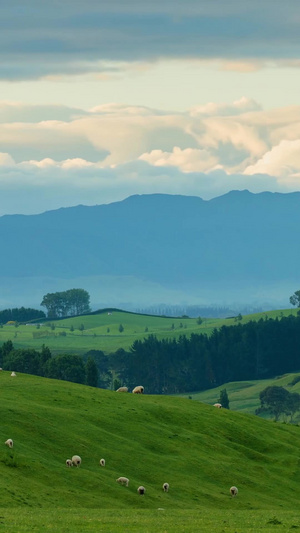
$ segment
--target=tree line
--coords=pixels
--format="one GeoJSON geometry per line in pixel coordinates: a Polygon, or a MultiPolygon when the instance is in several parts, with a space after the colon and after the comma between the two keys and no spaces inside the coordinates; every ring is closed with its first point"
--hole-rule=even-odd
{"type": "Polygon", "coordinates": [[[0,366],[5,370],[20,372],[55,379],[64,380],[96,387],[99,385],[99,371],[94,359],[88,355],[85,359],[78,355],[70,354],[65,354],[53,356],[48,348],[44,344],[40,352],[33,349],[15,349],[11,340],[3,344],[0,350],[0,366]]]}
{"type": "Polygon", "coordinates": [[[291,316],[278,319],[262,319],[257,322],[251,321],[245,324],[239,323],[233,326],[223,326],[219,329],[215,329],[210,337],[205,334],[192,334],[190,339],[183,335],[177,339],[166,339],[158,340],[153,334],[143,340],[135,340],[129,352],[119,351],[111,356],[111,365],[114,371],[118,373],[121,382],[130,386],[141,382],[149,393],[162,394],[171,394],[204,390],[219,386],[226,382],[247,380],[264,379],[289,372],[298,371],[300,367],[300,317],[291,316]]]}
{"type": "Polygon", "coordinates": [[[33,320],[42,319],[46,317],[45,313],[36,309],[28,308],[20,307],[22,308],[5,309],[0,312],[0,324],[4,324],[10,321],[19,322],[28,322],[33,320]]]}

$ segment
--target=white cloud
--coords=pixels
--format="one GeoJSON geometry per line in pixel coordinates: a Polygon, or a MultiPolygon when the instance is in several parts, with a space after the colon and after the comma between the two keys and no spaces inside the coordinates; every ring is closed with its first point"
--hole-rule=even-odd
{"type": "Polygon", "coordinates": [[[0,153],[0,168],[1,166],[6,167],[11,167],[15,165],[15,162],[11,156],[7,153],[0,153]]]}
{"type": "MultiPolygon", "coordinates": [[[[137,106],[113,104],[97,106],[90,111],[81,114],[81,109],[72,117],[73,110],[65,109],[67,120],[61,120],[61,109],[50,109],[51,119],[35,121],[42,109],[26,108],[26,121],[15,122],[15,114],[9,114],[11,122],[0,123],[0,183],[2,210],[9,212],[34,212],[79,203],[91,204],[119,200],[129,195],[158,192],[197,195],[208,198],[222,194],[233,188],[240,189],[247,188],[253,192],[268,190],[285,192],[300,189],[300,106],[264,111],[254,100],[243,98],[230,104],[209,103],[205,106],[198,106],[184,113],[169,113],[137,106]],[[20,199],[24,199],[23,205],[16,198],[15,190],[20,190],[20,199]],[[30,122],[31,111],[33,118],[30,122]]],[[[6,104],[0,104],[0,115],[6,104]]]]}
{"type": "Polygon", "coordinates": [[[205,172],[213,169],[217,166],[218,162],[217,158],[213,156],[206,150],[193,149],[189,148],[182,150],[178,147],[175,146],[172,152],[164,152],[161,150],[154,150],[149,153],[144,153],[138,158],[151,164],[151,165],[163,167],[168,166],[174,166],[185,172],[205,172]]]}
{"type": "Polygon", "coordinates": [[[255,164],[247,167],[244,172],[245,175],[262,174],[267,174],[278,177],[280,181],[287,181],[290,177],[294,181],[295,176],[300,176],[300,139],[292,141],[286,140],[281,141],[279,145],[275,146],[269,151],[264,154],[262,158],[258,160],[255,164]]]}

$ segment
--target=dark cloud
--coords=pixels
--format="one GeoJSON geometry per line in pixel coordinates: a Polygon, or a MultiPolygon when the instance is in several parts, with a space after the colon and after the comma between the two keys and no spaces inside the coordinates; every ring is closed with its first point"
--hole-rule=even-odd
{"type": "Polygon", "coordinates": [[[237,58],[260,58],[273,59],[298,58],[300,51],[299,25],[300,17],[300,5],[298,0],[288,0],[284,3],[280,0],[255,0],[251,2],[211,0],[170,0],[146,2],[142,0],[113,0],[109,1],[89,0],[83,2],[76,0],[54,0],[48,3],[35,0],[12,0],[1,8],[0,29],[0,78],[5,79],[39,78],[47,74],[80,73],[97,70],[96,61],[152,61],[162,57],[237,58]]]}

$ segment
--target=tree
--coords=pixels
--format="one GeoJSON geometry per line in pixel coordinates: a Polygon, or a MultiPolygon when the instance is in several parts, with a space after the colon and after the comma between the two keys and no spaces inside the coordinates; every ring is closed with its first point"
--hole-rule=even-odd
{"type": "Polygon", "coordinates": [[[121,334],[124,330],[124,328],[122,324],[120,324],[119,327],[119,331],[121,334]]]}
{"type": "Polygon", "coordinates": [[[224,408],[229,409],[229,400],[228,396],[227,391],[228,390],[224,389],[220,391],[220,396],[218,400],[218,401],[222,406],[224,408]]]}
{"type": "Polygon", "coordinates": [[[50,378],[64,380],[84,384],[86,380],[86,369],[82,357],[75,355],[60,355],[52,358],[48,360],[45,366],[45,376],[50,378]]]}
{"type": "Polygon", "coordinates": [[[292,422],[294,414],[300,409],[300,395],[297,393],[290,393],[288,398],[287,401],[287,406],[288,414],[290,414],[291,419],[290,419],[292,422]]]}
{"type": "Polygon", "coordinates": [[[49,293],[44,296],[40,305],[47,308],[48,318],[56,318],[70,315],[72,316],[91,312],[89,302],[90,304],[90,295],[85,289],[71,289],[63,292],[49,293]]]}
{"type": "Polygon", "coordinates": [[[267,410],[275,416],[275,420],[278,421],[280,415],[284,413],[288,413],[290,409],[289,400],[290,393],[287,390],[280,386],[268,386],[260,393],[259,398],[260,396],[261,406],[260,411],[267,410]]]}
{"type": "Polygon", "coordinates": [[[98,386],[99,376],[99,371],[96,364],[95,359],[89,356],[87,360],[86,367],[86,384],[93,387],[97,387],[98,386]]]}
{"type": "Polygon", "coordinates": [[[300,307],[300,290],[296,291],[295,292],[290,298],[290,303],[295,306],[300,307]]]}

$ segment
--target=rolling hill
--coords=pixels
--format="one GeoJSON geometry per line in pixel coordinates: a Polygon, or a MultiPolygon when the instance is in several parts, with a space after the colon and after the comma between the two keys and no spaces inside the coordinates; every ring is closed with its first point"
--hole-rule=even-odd
{"type": "Polygon", "coordinates": [[[12,379],[8,372],[1,372],[1,420],[2,450],[0,454],[1,507],[28,505],[42,507],[56,506],[94,508],[100,504],[104,508],[134,508],[137,504],[137,487],[144,484],[148,494],[139,505],[149,509],[160,506],[169,508],[228,507],[229,487],[234,484],[240,488],[239,509],[272,508],[282,505],[291,510],[298,503],[300,493],[299,482],[300,478],[299,457],[300,435],[298,427],[267,422],[257,417],[217,409],[199,402],[171,397],[124,394],[21,374],[12,379]],[[67,469],[64,461],[74,454],[82,456],[82,467],[67,469]],[[122,474],[130,479],[129,488],[119,486],[115,481],[122,474]],[[11,451],[3,445],[6,438],[14,439],[14,447],[11,451]],[[164,481],[170,482],[170,493],[164,494],[161,488],[164,481]],[[103,456],[106,460],[106,468],[101,468],[98,462],[103,456]]]}
{"type": "MultiPolygon", "coordinates": [[[[41,325],[36,322],[26,324],[22,324],[17,327],[5,324],[0,327],[0,345],[8,340],[12,340],[15,348],[32,348],[40,350],[43,344],[47,345],[53,353],[75,353],[82,354],[93,349],[111,353],[120,348],[128,350],[136,339],[142,340],[152,334],[159,339],[173,338],[177,339],[184,334],[188,338],[192,333],[210,335],[214,329],[238,324],[235,317],[225,319],[203,318],[202,324],[198,324],[197,319],[184,317],[162,317],[150,315],[144,315],[110,308],[101,310],[92,314],[56,320],[42,320],[41,325]],[[119,328],[121,323],[124,329],[121,333],[119,328]]],[[[240,325],[252,320],[256,321],[261,319],[281,317],[297,314],[297,309],[283,309],[247,315],[243,316],[240,325]]]]}

